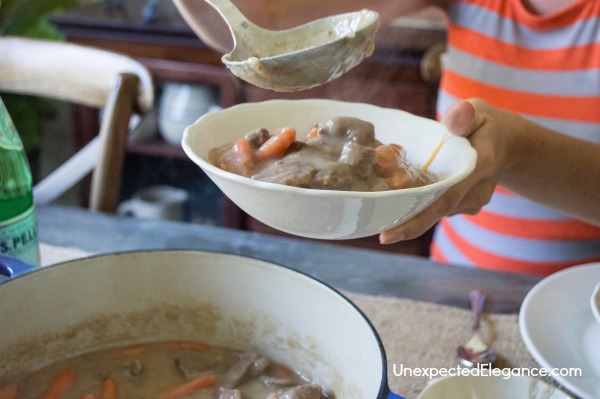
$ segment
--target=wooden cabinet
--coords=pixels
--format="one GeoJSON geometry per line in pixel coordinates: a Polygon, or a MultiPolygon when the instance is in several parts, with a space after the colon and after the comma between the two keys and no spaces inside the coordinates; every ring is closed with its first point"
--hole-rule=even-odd
{"type": "MultiPolygon", "coordinates": [[[[153,22],[145,21],[142,15],[147,0],[129,0],[120,2],[96,2],[56,16],[53,20],[70,41],[107,49],[130,55],[145,64],[157,79],[158,83],[169,81],[208,84],[217,87],[221,106],[226,107],[242,102],[251,102],[277,98],[328,98],[346,101],[361,102],[402,109],[422,116],[435,117],[436,86],[422,79],[419,68],[422,55],[430,47],[445,40],[444,29],[416,27],[412,24],[405,25],[401,22],[382,28],[378,34],[375,53],[347,74],[325,85],[305,91],[292,93],[278,93],[254,87],[235,78],[221,63],[221,55],[209,48],[197,38],[180,16],[171,1],[160,2],[153,22]]],[[[146,142],[130,144],[128,154],[162,158],[174,158],[188,163],[181,149],[157,138],[146,142]]],[[[222,198],[223,226],[280,234],[246,215],[225,198],[222,198]]],[[[375,237],[351,242],[341,241],[336,243],[421,255],[428,255],[429,234],[420,239],[396,245],[380,246],[375,237]]],[[[89,110],[80,108],[75,111],[75,143],[81,146],[91,139],[85,132],[94,131],[85,127],[97,123],[96,116],[89,110]]]]}

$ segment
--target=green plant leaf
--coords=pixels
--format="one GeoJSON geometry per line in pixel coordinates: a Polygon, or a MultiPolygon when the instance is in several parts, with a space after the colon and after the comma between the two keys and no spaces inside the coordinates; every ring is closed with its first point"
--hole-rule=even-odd
{"type": "Polygon", "coordinates": [[[22,36],[42,38],[60,38],[61,36],[58,30],[48,23],[47,17],[53,14],[75,6],[79,0],[2,0],[0,3],[0,35],[7,35],[22,36]]]}
{"type": "Polygon", "coordinates": [[[53,107],[50,103],[45,100],[33,97],[9,94],[3,93],[2,97],[8,111],[21,138],[26,151],[33,151],[41,145],[43,138],[43,123],[42,121],[45,116],[49,116],[49,111],[48,107],[53,107]],[[40,110],[44,110],[45,115],[41,115],[40,110]]]}
{"type": "MultiPolygon", "coordinates": [[[[48,17],[53,14],[60,12],[77,5],[79,0],[0,0],[0,36],[8,35],[35,38],[57,40],[64,40],[63,36],[55,26],[49,22],[48,17]]],[[[23,96],[4,93],[0,93],[23,142],[26,151],[35,151],[41,144],[43,137],[43,120],[54,116],[55,111],[52,103],[44,99],[27,96],[23,96]]]]}

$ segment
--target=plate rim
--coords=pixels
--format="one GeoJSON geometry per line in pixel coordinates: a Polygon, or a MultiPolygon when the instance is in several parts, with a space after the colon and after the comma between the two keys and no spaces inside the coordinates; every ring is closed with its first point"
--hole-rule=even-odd
{"type": "Polygon", "coordinates": [[[592,311],[597,321],[600,323],[600,280],[596,285],[592,295],[590,299],[590,306],[592,307],[592,311]]]}
{"type": "MultiPolygon", "coordinates": [[[[524,343],[532,357],[544,368],[551,369],[558,366],[552,364],[543,353],[541,353],[539,347],[535,343],[528,328],[528,320],[527,313],[528,313],[532,302],[548,285],[552,284],[556,281],[565,279],[575,274],[580,273],[584,274],[590,272],[590,270],[596,270],[600,273],[600,262],[591,262],[570,267],[557,272],[550,275],[538,282],[527,294],[522,303],[519,315],[519,330],[524,343]]],[[[559,376],[553,376],[552,378],[565,387],[577,395],[586,398],[592,398],[591,393],[587,391],[585,387],[578,386],[572,378],[559,376]]],[[[589,309],[589,296],[585,295],[588,299],[588,303],[582,303],[582,308],[587,306],[589,309]]],[[[590,317],[593,318],[593,316],[590,308],[590,317]]]]}

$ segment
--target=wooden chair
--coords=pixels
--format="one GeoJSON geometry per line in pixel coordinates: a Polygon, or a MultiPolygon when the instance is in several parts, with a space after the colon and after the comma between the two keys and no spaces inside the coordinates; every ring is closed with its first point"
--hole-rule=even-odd
{"type": "Polygon", "coordinates": [[[447,49],[446,43],[439,43],[429,48],[424,54],[421,60],[420,67],[421,76],[425,82],[431,83],[436,85],[440,82],[444,65],[444,60],[447,49]]]}
{"type": "Polygon", "coordinates": [[[11,37],[0,37],[0,92],[22,94],[48,98],[86,106],[103,110],[98,136],[33,188],[36,204],[43,205],[56,199],[93,170],[92,176],[89,208],[97,211],[115,213],[119,200],[123,165],[131,116],[135,113],[143,114],[151,110],[155,101],[154,84],[151,74],[142,64],[126,56],[107,51],[69,43],[11,37]]]}

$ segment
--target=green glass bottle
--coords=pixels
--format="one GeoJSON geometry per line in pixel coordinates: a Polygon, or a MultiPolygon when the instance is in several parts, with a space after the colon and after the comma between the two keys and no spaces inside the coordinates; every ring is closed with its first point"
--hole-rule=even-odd
{"type": "Polygon", "coordinates": [[[37,235],[37,225],[32,190],[32,177],[29,165],[22,142],[1,98],[0,99],[0,253],[16,258],[33,265],[40,265],[39,247],[37,235]]]}

